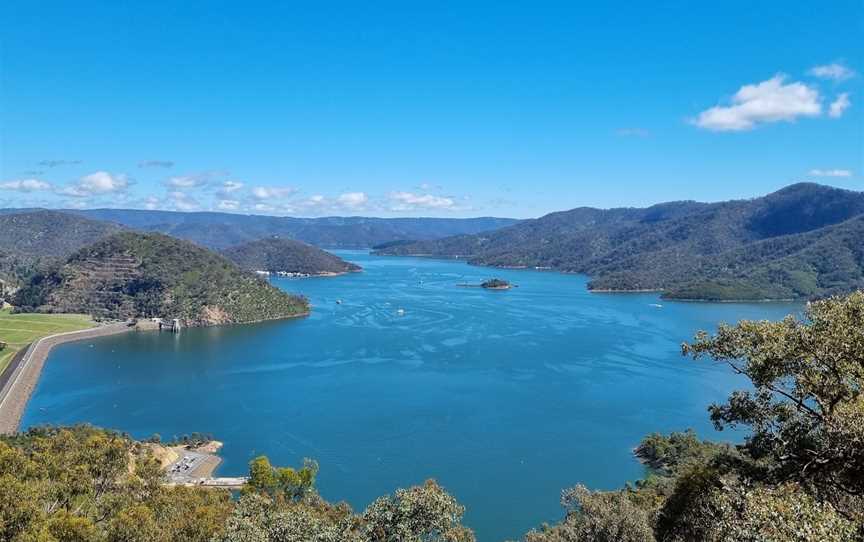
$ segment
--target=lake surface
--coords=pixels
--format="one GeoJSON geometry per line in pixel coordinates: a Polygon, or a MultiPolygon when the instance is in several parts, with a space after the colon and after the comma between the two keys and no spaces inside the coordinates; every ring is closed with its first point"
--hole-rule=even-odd
{"type": "Polygon", "coordinates": [[[802,305],[677,303],[662,301],[654,294],[589,294],[585,277],[545,272],[483,269],[453,261],[377,257],[351,250],[336,253],[363,266],[365,272],[332,278],[273,280],[280,288],[308,295],[315,309],[309,318],[244,326],[184,330],[181,334],[135,333],[64,345],[53,351],[23,420],[23,426],[85,422],[126,431],[141,439],[158,432],[165,439],[195,431],[213,434],[225,443],[219,475],[244,475],[249,459],[264,453],[277,465],[299,464],[304,456],[320,461],[319,490],[329,500],[345,500],[360,511],[377,496],[435,477],[467,507],[466,523],[476,530],[480,542],[515,539],[531,527],[561,518],[558,502],[561,488],[581,482],[593,488],[611,489],[642,476],[643,470],[630,451],[646,433],[694,428],[704,437],[734,439],[736,435],[713,432],[705,408],[745,383],[722,366],[682,359],[679,346],[699,329],[713,330],[718,322],[781,317],[800,310],[802,305]],[[509,292],[456,287],[457,283],[478,283],[494,274],[520,285],[509,292]]]}

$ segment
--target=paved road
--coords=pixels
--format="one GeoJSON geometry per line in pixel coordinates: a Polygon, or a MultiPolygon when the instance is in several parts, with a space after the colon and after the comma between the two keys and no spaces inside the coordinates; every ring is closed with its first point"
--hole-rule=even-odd
{"type": "Polygon", "coordinates": [[[27,403],[38,381],[44,363],[53,347],[62,343],[125,332],[133,329],[125,323],[117,323],[84,330],[56,334],[41,338],[28,346],[14,368],[3,375],[5,381],[0,389],[0,434],[7,434],[16,432],[27,403]]]}

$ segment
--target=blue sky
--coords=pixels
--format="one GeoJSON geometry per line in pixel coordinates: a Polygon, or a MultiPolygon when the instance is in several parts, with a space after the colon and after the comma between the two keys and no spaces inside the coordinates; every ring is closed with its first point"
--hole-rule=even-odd
{"type": "Polygon", "coordinates": [[[531,217],[579,206],[641,206],[680,198],[709,201],[758,196],[804,179],[864,190],[864,4],[860,2],[750,2],[314,2],[7,2],[0,9],[2,32],[0,112],[0,207],[122,207],[243,212],[286,215],[481,216],[531,217]]]}

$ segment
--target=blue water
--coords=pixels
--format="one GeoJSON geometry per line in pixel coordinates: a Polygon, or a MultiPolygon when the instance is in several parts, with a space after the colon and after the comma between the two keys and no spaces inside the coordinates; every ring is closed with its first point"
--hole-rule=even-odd
{"type": "Polygon", "coordinates": [[[52,352],[22,425],[85,423],[123,430],[142,438],[158,432],[164,439],[196,431],[212,433],[225,444],[220,475],[243,474],[251,457],[266,453],[276,464],[297,464],[306,456],[320,461],[319,490],[326,499],[346,500],[359,511],[376,497],[433,476],[467,506],[466,520],[482,542],[515,539],[531,527],[560,518],[559,490],[580,481],[593,488],[615,488],[644,474],[630,451],[646,433],[694,428],[705,437],[733,439],[737,436],[712,431],[705,408],[745,383],[722,366],[682,359],[679,345],[699,330],[744,318],[778,318],[802,307],[788,304],[718,304],[665,302],[653,294],[589,294],[585,277],[545,272],[489,270],[453,261],[376,257],[360,252],[339,253],[364,267],[365,272],[330,278],[273,281],[278,287],[308,295],[315,309],[309,318],[244,326],[184,330],[181,334],[136,333],[64,345],[52,352]],[[494,274],[520,285],[509,292],[456,287],[456,283],[477,282],[494,274]]]}

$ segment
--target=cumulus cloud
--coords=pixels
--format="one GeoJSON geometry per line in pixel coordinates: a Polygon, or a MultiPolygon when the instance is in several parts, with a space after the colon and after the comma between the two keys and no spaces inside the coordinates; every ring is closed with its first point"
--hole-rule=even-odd
{"type": "Polygon", "coordinates": [[[28,179],[14,180],[0,183],[0,189],[5,190],[9,190],[28,193],[30,192],[51,190],[54,187],[48,182],[33,178],[28,179]]]}
{"type": "Polygon", "coordinates": [[[390,210],[395,211],[436,210],[453,210],[456,206],[456,202],[450,197],[437,196],[430,194],[418,194],[402,191],[398,191],[389,193],[390,210]]]}
{"type": "Polygon", "coordinates": [[[718,105],[702,112],[692,122],[698,127],[713,131],[738,131],[749,130],[761,123],[770,123],[782,121],[792,122],[801,117],[815,117],[820,115],[822,111],[821,97],[818,90],[803,83],[797,82],[785,83],[786,75],[778,74],[770,79],[756,84],[744,85],[736,92],[728,106],[718,105]]]}
{"type": "Polygon", "coordinates": [[[290,187],[267,187],[260,186],[252,188],[252,196],[257,200],[277,200],[284,199],[293,195],[297,192],[297,189],[290,187]]]}
{"type": "Polygon", "coordinates": [[[852,171],[845,169],[812,169],[807,173],[811,176],[822,177],[852,177],[852,171]]]}
{"type": "Polygon", "coordinates": [[[849,93],[845,92],[838,95],[836,99],[829,105],[828,115],[833,118],[840,118],[846,110],[850,107],[851,103],[849,99],[849,93]]]}
{"type": "Polygon", "coordinates": [[[153,167],[162,168],[170,168],[174,166],[176,162],[165,160],[145,160],[138,163],[138,168],[149,168],[153,167]]]}
{"type": "Polygon", "coordinates": [[[125,174],[114,174],[104,171],[99,171],[82,177],[75,183],[60,190],[59,194],[76,197],[87,197],[122,192],[126,190],[129,186],[130,182],[125,174]]]}
{"type": "Polygon", "coordinates": [[[809,75],[820,78],[838,81],[842,81],[854,77],[855,72],[841,63],[837,62],[831,64],[816,66],[807,71],[809,75]]]}
{"type": "Polygon", "coordinates": [[[243,182],[228,180],[222,183],[221,187],[217,190],[217,194],[224,199],[231,199],[233,194],[240,190],[245,186],[243,182]]]}
{"type": "Polygon", "coordinates": [[[196,199],[182,191],[173,191],[168,193],[169,203],[170,207],[179,211],[192,211],[197,209],[201,206],[196,199]]]}
{"type": "Polygon", "coordinates": [[[337,197],[337,203],[340,205],[350,209],[356,209],[364,207],[367,203],[369,199],[365,193],[361,192],[352,192],[348,193],[343,193],[337,197]]]}
{"type": "Polygon", "coordinates": [[[38,161],[38,165],[51,168],[68,165],[76,165],[81,163],[81,160],[43,160],[39,162],[38,161]]]}
{"type": "Polygon", "coordinates": [[[161,200],[157,197],[153,196],[150,196],[145,199],[143,203],[144,207],[148,210],[155,210],[160,208],[161,204],[161,200]]]}
{"type": "Polygon", "coordinates": [[[168,179],[167,184],[170,188],[181,189],[197,188],[206,185],[209,179],[208,174],[198,174],[194,175],[173,176],[168,179]]]}

